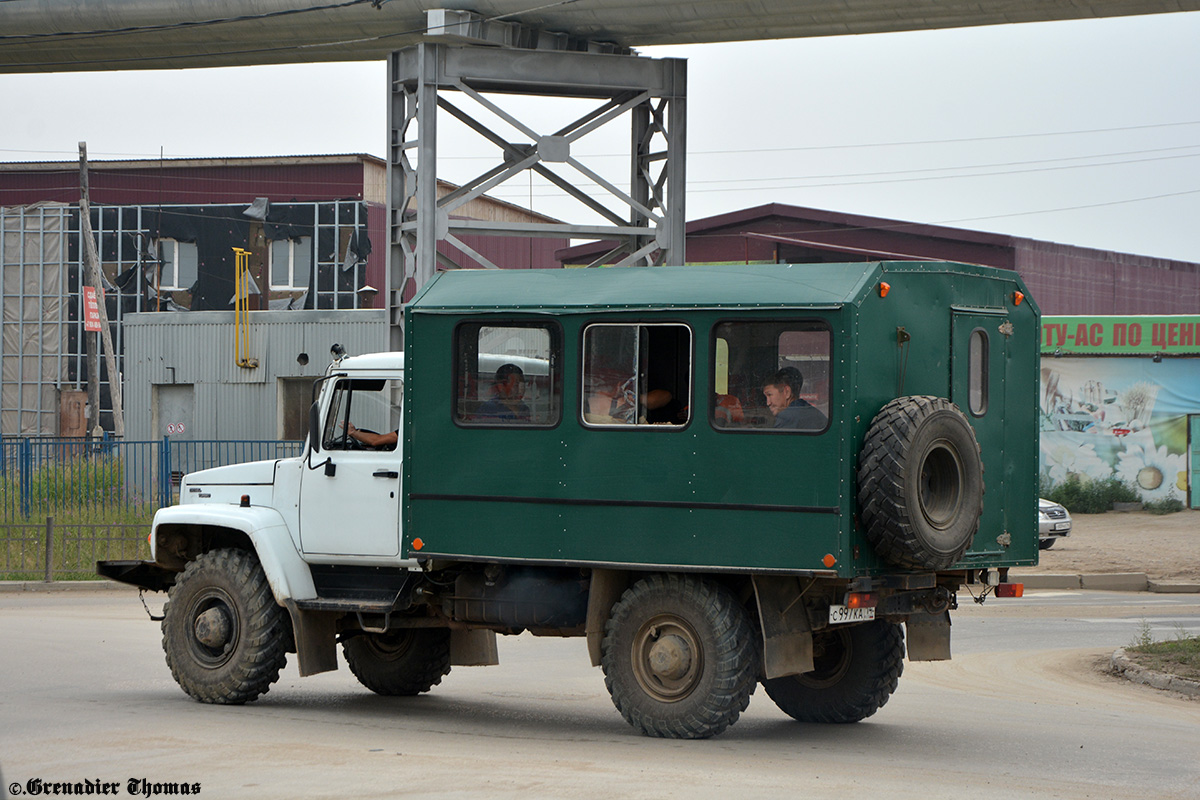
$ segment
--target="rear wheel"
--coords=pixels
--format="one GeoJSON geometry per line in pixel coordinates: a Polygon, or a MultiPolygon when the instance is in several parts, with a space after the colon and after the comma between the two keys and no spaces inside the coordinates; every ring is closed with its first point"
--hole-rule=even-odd
{"type": "Polygon", "coordinates": [[[365,687],[381,695],[400,696],[411,696],[426,692],[441,682],[442,677],[450,672],[450,630],[445,628],[411,628],[381,633],[365,633],[346,639],[343,643],[343,651],[351,671],[365,687]]]}
{"type": "Polygon", "coordinates": [[[746,611],[727,588],[692,576],[654,575],[639,581],[626,591],[614,608],[606,627],[601,661],[607,687],[618,710],[632,726],[645,734],[658,737],[696,739],[714,736],[733,724],[748,705],[759,669],[755,635],[746,611]]]}
{"type": "Polygon", "coordinates": [[[814,670],[808,673],[762,681],[764,689],[780,709],[798,721],[824,723],[853,723],[870,716],[886,703],[897,687],[903,668],[904,638],[900,625],[880,620],[846,627],[835,626],[814,634],[814,670]]]}
{"type": "Polygon", "coordinates": [[[202,703],[241,704],[258,698],[276,681],[285,662],[290,635],[286,612],[276,603],[256,555],[236,548],[206,552],[189,563],[170,589],[162,623],[163,646],[172,675],[185,692],[202,703]]]}

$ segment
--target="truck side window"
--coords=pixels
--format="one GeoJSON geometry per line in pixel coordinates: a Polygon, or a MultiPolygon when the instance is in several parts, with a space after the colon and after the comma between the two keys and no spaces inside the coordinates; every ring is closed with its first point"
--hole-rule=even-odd
{"type": "Polygon", "coordinates": [[[713,388],[710,405],[711,425],[720,430],[820,433],[828,427],[829,407],[831,336],[828,326],[816,321],[729,321],[715,326],[712,353],[713,388]]]}
{"type": "Polygon", "coordinates": [[[587,426],[652,426],[683,427],[689,422],[691,399],[692,345],[690,328],[680,324],[602,324],[590,324],[583,332],[582,419],[587,426]]]}
{"type": "Polygon", "coordinates": [[[455,393],[453,411],[455,423],[465,426],[496,427],[551,427],[559,423],[561,415],[562,380],[559,370],[561,346],[561,334],[557,325],[530,323],[488,324],[472,322],[459,325],[455,338],[455,393]]]}
{"type": "Polygon", "coordinates": [[[988,344],[987,333],[982,329],[976,329],[970,334],[968,355],[969,405],[971,414],[975,416],[982,416],[987,412],[988,398],[988,344]]]}
{"type": "MultiPolygon", "coordinates": [[[[322,435],[322,448],[328,450],[356,450],[364,447],[348,436],[348,423],[364,431],[383,434],[399,430],[403,384],[399,379],[354,379],[342,378],[335,384],[322,435]]],[[[395,444],[388,446],[382,446],[376,449],[395,450],[395,444]]]]}

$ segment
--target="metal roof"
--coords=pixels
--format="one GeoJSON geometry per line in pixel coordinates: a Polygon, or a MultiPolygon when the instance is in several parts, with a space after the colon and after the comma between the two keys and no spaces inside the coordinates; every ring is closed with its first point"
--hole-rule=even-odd
{"type": "MultiPolygon", "coordinates": [[[[376,60],[428,37],[427,3],[420,0],[351,0],[316,4],[310,0],[208,0],[203,3],[182,3],[171,0],[40,0],[39,2],[0,2],[0,73],[120,69],[150,69],[328,61],[376,60]]],[[[714,0],[708,3],[691,0],[567,0],[543,3],[526,0],[448,0],[434,4],[446,9],[476,12],[479,22],[506,29],[500,38],[540,47],[548,36],[530,38],[529,31],[560,33],[554,47],[587,47],[588,40],[621,47],[790,38],[929,29],[1200,10],[1200,0],[1009,0],[1000,3],[965,0],[714,0]]],[[[452,29],[436,29],[443,41],[451,38],[452,29]]]]}
{"type": "Polygon", "coordinates": [[[941,262],[859,262],[836,264],[699,265],[683,267],[640,267],[522,271],[464,270],[439,273],[406,309],[411,313],[555,312],[703,308],[756,308],[835,307],[858,303],[876,284],[883,271],[951,271],[978,274],[994,274],[1016,282],[1016,273],[992,268],[941,262]]]}

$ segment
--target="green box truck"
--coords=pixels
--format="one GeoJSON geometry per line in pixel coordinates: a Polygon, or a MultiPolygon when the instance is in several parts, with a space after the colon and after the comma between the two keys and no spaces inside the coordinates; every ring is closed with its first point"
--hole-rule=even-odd
{"type": "Polygon", "coordinates": [[[1021,595],[1008,568],[1036,563],[1038,311],[1013,271],[952,263],[886,262],[441,273],[405,309],[405,352],[335,357],[312,408],[308,446],[299,458],[215,468],[185,476],[179,504],[156,513],[150,562],[101,562],[102,575],[169,594],[162,623],[168,665],[184,691],[204,702],[243,703],[267,691],[292,651],[303,675],[337,668],[337,642],[351,671],[367,687],[382,694],[416,694],[437,685],[452,666],[497,664],[496,634],[580,636],[622,716],[646,735],[683,738],[711,737],[735,722],[759,683],[782,710],[800,721],[849,722],[871,716],[894,692],[904,661],[950,658],[950,615],[964,586],[976,597],[1021,595]]]}

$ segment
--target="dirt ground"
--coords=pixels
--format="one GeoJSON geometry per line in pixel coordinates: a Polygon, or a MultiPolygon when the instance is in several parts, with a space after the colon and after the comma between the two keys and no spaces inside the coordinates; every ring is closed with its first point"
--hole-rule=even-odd
{"type": "Polygon", "coordinates": [[[1096,515],[1073,514],[1073,528],[1070,536],[1059,540],[1050,550],[1041,550],[1039,566],[1014,569],[1016,574],[1081,574],[1127,572],[1144,573],[1152,580],[1200,581],[1200,511],[1190,510],[1161,516],[1140,512],[1112,512],[1096,515]]]}

